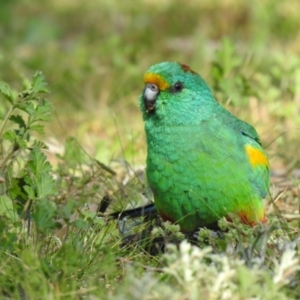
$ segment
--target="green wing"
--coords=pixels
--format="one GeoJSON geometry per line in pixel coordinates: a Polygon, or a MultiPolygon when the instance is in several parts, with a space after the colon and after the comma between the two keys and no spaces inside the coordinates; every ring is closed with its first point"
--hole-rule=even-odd
{"type": "MultiPolygon", "coordinates": [[[[253,147],[262,153],[266,158],[266,155],[262,147],[260,139],[255,129],[249,124],[237,118],[229,112],[224,109],[221,115],[221,123],[223,123],[223,126],[228,126],[232,128],[236,131],[236,134],[242,134],[241,140],[244,146],[249,145],[253,147]]],[[[268,163],[264,165],[259,165],[253,166],[250,174],[252,182],[254,186],[258,191],[261,198],[265,198],[267,194],[269,189],[270,178],[270,174],[269,165],[268,163]]]]}

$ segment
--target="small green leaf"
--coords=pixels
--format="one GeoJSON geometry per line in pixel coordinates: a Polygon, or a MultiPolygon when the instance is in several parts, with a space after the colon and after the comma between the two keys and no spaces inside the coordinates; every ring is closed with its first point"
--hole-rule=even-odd
{"type": "Polygon", "coordinates": [[[33,117],[32,122],[40,121],[47,122],[51,120],[51,117],[52,107],[49,101],[42,99],[40,103],[36,106],[34,110],[34,114],[32,114],[33,117]]]}
{"type": "Polygon", "coordinates": [[[47,157],[43,154],[39,148],[36,148],[31,151],[29,161],[27,162],[27,166],[31,172],[30,176],[26,176],[25,180],[28,186],[25,189],[28,194],[32,196],[32,199],[36,198],[37,199],[43,199],[56,194],[56,185],[50,173],[52,169],[51,164],[47,161],[47,157]]]}
{"type": "Polygon", "coordinates": [[[86,221],[81,219],[77,219],[73,222],[72,223],[76,228],[80,229],[84,229],[84,230],[89,228],[90,226],[90,224],[86,221]]]}
{"type": "Polygon", "coordinates": [[[57,227],[57,223],[53,220],[56,215],[56,207],[54,203],[45,199],[41,199],[43,200],[36,202],[36,204],[34,208],[34,212],[32,214],[32,218],[35,222],[35,226],[36,225],[38,229],[46,229],[53,228],[57,227]]]}
{"type": "Polygon", "coordinates": [[[22,199],[23,202],[25,202],[28,197],[23,188],[25,184],[25,182],[23,178],[12,178],[10,184],[11,185],[8,191],[9,196],[13,199],[18,199],[16,200],[22,199]]]}
{"type": "Polygon", "coordinates": [[[48,147],[44,142],[36,140],[35,139],[30,147],[31,148],[47,149],[48,149],[48,147]]]}
{"type": "Polygon", "coordinates": [[[33,131],[35,131],[39,133],[40,134],[44,134],[44,126],[39,124],[34,124],[36,125],[30,125],[30,129],[33,131]]]}
{"type": "Polygon", "coordinates": [[[32,89],[34,93],[49,93],[49,91],[47,87],[47,84],[45,80],[45,76],[43,75],[41,71],[37,71],[33,77],[32,82],[32,89]]]}
{"type": "Polygon", "coordinates": [[[2,82],[0,82],[0,92],[12,105],[14,102],[16,97],[15,97],[14,93],[6,83],[2,82]]]}
{"type": "Polygon", "coordinates": [[[18,133],[18,131],[14,130],[7,130],[3,135],[3,139],[6,140],[8,140],[13,143],[17,144],[20,148],[24,149],[28,148],[27,147],[26,139],[25,141],[18,133]]]}
{"type": "Polygon", "coordinates": [[[51,172],[52,168],[49,162],[48,162],[45,154],[41,152],[41,150],[36,148],[32,150],[30,155],[30,159],[28,162],[28,166],[33,173],[33,174],[37,175],[41,173],[47,172],[51,172]]]}
{"type": "Polygon", "coordinates": [[[26,128],[26,125],[24,120],[22,116],[18,115],[12,115],[12,117],[11,115],[9,119],[11,119],[9,120],[19,125],[19,128],[26,128]]]}
{"type": "Polygon", "coordinates": [[[24,187],[23,187],[28,196],[28,198],[32,200],[36,200],[37,197],[36,197],[34,189],[30,186],[28,185],[24,185],[24,187]]]}
{"type": "Polygon", "coordinates": [[[16,138],[17,140],[17,135],[15,131],[13,130],[7,130],[3,135],[3,140],[8,140],[12,142],[15,142],[16,138]]]}
{"type": "Polygon", "coordinates": [[[65,220],[70,219],[71,217],[78,205],[79,204],[72,200],[68,200],[67,204],[61,207],[59,211],[59,216],[65,220]]]}
{"type": "Polygon", "coordinates": [[[33,116],[35,113],[35,108],[33,103],[31,102],[21,102],[17,104],[16,107],[17,108],[21,110],[26,112],[27,113],[31,116],[33,116]]]}
{"type": "Polygon", "coordinates": [[[13,207],[13,205],[12,201],[9,197],[5,195],[1,195],[0,198],[0,216],[5,216],[12,220],[13,221],[17,221],[18,217],[18,216],[13,207]]]}
{"type": "Polygon", "coordinates": [[[18,135],[15,141],[16,144],[22,149],[27,149],[27,144],[26,140],[23,139],[19,136],[18,135]]]}
{"type": "Polygon", "coordinates": [[[51,175],[46,173],[42,173],[41,175],[34,177],[34,182],[36,186],[37,196],[39,199],[43,199],[53,195],[56,194],[56,186],[54,181],[51,175]]]}

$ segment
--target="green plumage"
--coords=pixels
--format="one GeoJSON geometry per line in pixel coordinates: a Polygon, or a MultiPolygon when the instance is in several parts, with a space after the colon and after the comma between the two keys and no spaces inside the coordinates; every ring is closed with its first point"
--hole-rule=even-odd
{"type": "Polygon", "coordinates": [[[265,220],[262,198],[266,196],[269,185],[269,167],[255,129],[248,124],[238,119],[218,104],[207,85],[201,77],[186,66],[176,63],[166,62],[152,66],[145,75],[146,87],[139,100],[144,119],[148,150],[146,171],[148,182],[154,193],[155,205],[162,218],[180,224],[183,231],[190,231],[202,226],[212,224],[224,216],[228,216],[232,213],[239,215],[242,221],[251,225],[265,220]],[[250,147],[258,156],[252,162],[245,148],[250,147]]]}

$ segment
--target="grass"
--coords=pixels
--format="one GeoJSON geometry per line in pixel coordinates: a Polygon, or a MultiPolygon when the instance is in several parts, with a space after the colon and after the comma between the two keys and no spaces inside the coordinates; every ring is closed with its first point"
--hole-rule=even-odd
{"type": "Polygon", "coordinates": [[[0,127],[1,152],[0,179],[0,227],[1,243],[0,292],[3,299],[295,299],[299,298],[300,291],[299,262],[299,137],[300,116],[299,1],[293,0],[287,2],[267,0],[250,2],[230,1],[141,1],[127,4],[117,1],[92,0],[81,3],[66,0],[37,2],[22,0],[7,1],[1,6],[0,53],[0,127]],[[270,194],[266,201],[269,224],[252,229],[240,224],[229,224],[222,220],[219,224],[228,230],[222,238],[206,230],[201,230],[193,246],[185,241],[177,226],[153,221],[148,231],[143,231],[149,224],[141,220],[119,222],[97,217],[95,208],[105,196],[111,200],[107,212],[134,207],[143,203],[141,192],[149,196],[143,174],[146,151],[142,119],[137,104],[137,98],[143,89],[142,74],[154,63],[167,60],[184,62],[201,74],[210,85],[219,102],[240,118],[254,125],[259,133],[270,160],[272,173],[270,194]]]}

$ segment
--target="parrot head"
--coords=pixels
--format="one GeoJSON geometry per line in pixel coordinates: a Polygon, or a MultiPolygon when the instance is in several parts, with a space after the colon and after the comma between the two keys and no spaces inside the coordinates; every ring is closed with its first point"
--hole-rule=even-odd
{"type": "Polygon", "coordinates": [[[151,66],[144,76],[145,89],[139,99],[141,112],[142,111],[144,120],[154,119],[167,121],[172,124],[182,124],[187,123],[193,120],[193,114],[200,116],[202,111],[203,118],[207,115],[210,110],[208,108],[216,103],[208,86],[202,78],[202,77],[195,72],[186,65],[175,62],[164,62],[151,66]]]}

